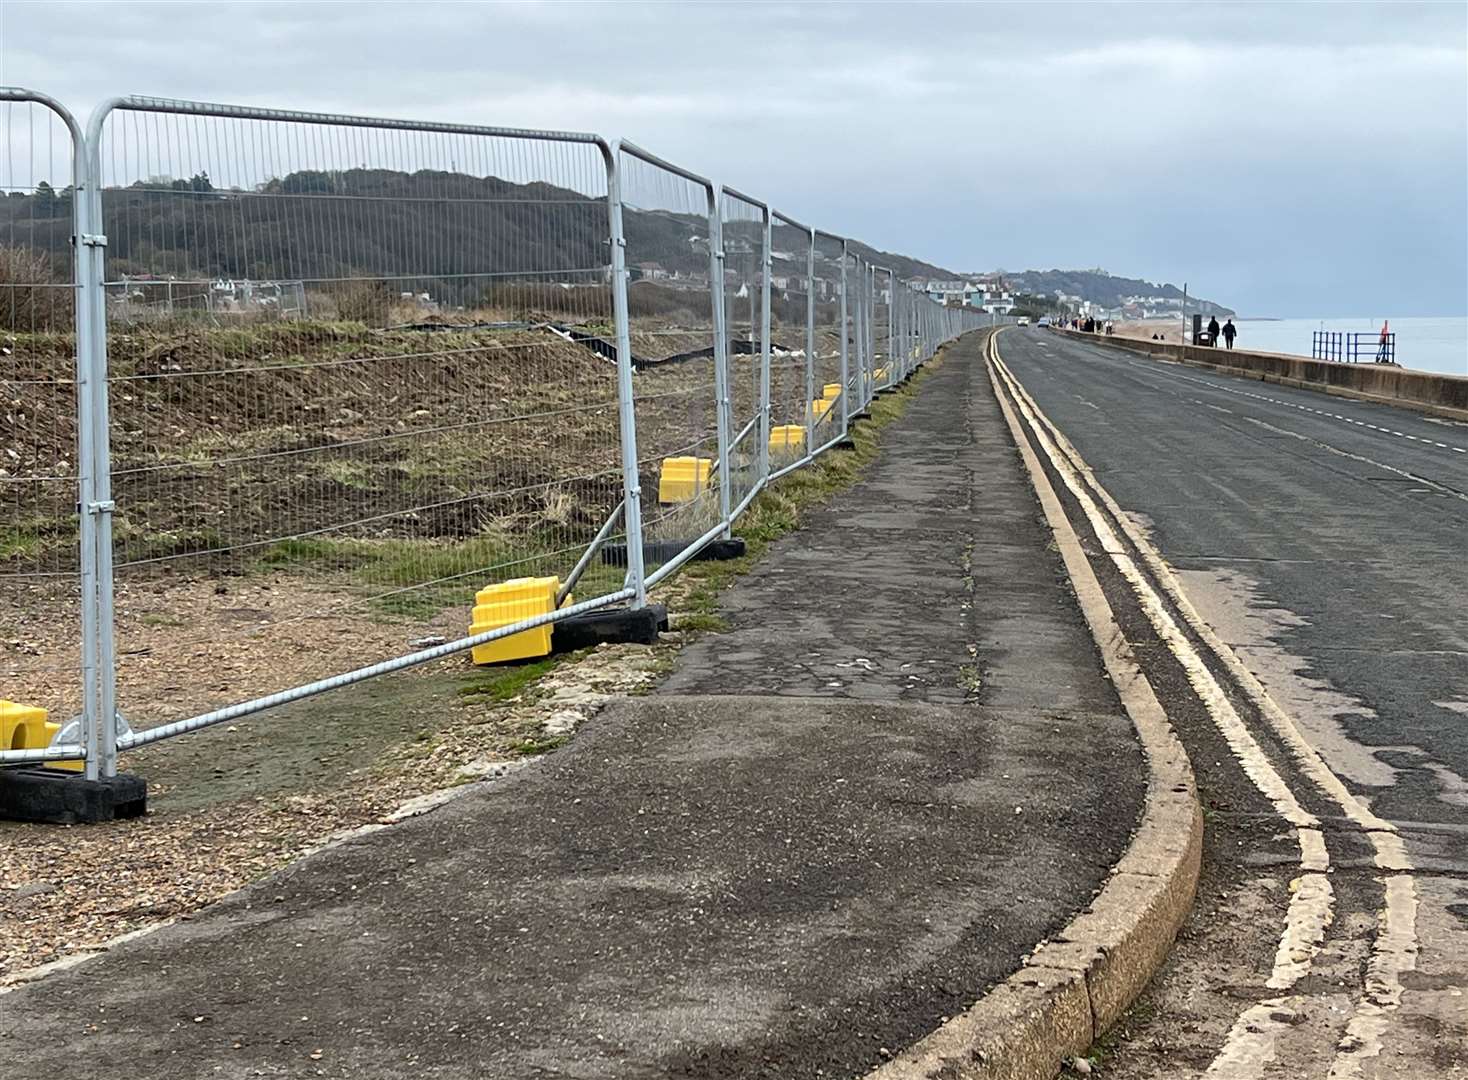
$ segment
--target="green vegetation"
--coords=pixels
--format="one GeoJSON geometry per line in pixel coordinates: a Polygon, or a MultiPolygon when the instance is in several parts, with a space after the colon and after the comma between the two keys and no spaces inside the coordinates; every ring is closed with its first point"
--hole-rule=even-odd
{"type": "Polygon", "coordinates": [[[1145,996],[1136,1001],[1121,1018],[1117,1021],[1079,1057],[1086,1059],[1093,1070],[1099,1070],[1116,1053],[1118,1048],[1129,1036],[1132,1025],[1144,1025],[1156,1017],[1157,1009],[1152,1000],[1145,996]]]}
{"type": "Polygon", "coordinates": [[[518,697],[541,678],[569,659],[574,659],[582,654],[553,655],[542,659],[508,666],[477,668],[474,677],[460,686],[458,692],[460,696],[471,698],[486,698],[498,702],[506,702],[518,697]]]}
{"type": "MultiPolygon", "coordinates": [[[[563,541],[552,534],[524,536],[482,535],[452,542],[397,539],[373,540],[321,537],[284,540],[271,545],[258,559],[258,568],[344,572],[366,597],[372,608],[384,614],[409,618],[429,618],[453,606],[463,607],[466,620],[474,592],[490,574],[508,569],[502,576],[532,576],[553,574],[564,567],[564,558],[553,554],[536,555],[532,552],[556,552],[563,541]]],[[[595,597],[621,588],[624,570],[597,562],[588,567],[576,588],[582,597],[595,597]]]]}
{"type": "Polygon", "coordinates": [[[856,483],[880,451],[882,431],[905,412],[916,392],[944,359],[941,353],[915,374],[906,386],[874,400],[870,406],[871,420],[851,428],[853,449],[832,448],[810,464],[775,481],[756,497],[738,522],[737,532],[746,541],[746,554],[737,560],[693,562],[684,567],[677,585],[682,590],[677,600],[679,629],[718,632],[727,626],[719,612],[719,595],[740,576],[748,572],[774,541],[799,528],[806,512],[856,483]]]}
{"type": "MultiPolygon", "coordinates": [[[[1128,296],[1158,297],[1181,302],[1183,291],[1173,284],[1158,284],[1139,279],[1115,276],[1099,268],[1083,270],[1038,270],[1018,272],[1000,272],[1004,279],[1024,298],[1053,298],[1058,290],[1063,294],[1076,296],[1108,308],[1120,306],[1128,296]]],[[[1188,300],[1189,311],[1213,311],[1219,314],[1235,314],[1231,310],[1209,301],[1191,295],[1188,300]]]]}
{"type": "Polygon", "coordinates": [[[566,735],[540,738],[529,737],[511,747],[514,752],[522,756],[539,756],[555,749],[565,744],[569,739],[566,735]]]}
{"type": "Polygon", "coordinates": [[[167,614],[157,613],[148,613],[141,616],[141,625],[154,628],[174,628],[186,625],[181,618],[167,614]]]}

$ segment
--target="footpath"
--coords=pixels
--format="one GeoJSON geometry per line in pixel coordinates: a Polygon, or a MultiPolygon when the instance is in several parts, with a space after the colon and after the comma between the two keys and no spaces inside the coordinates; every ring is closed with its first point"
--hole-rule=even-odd
{"type": "Polygon", "coordinates": [[[0,1077],[575,1077],[857,1077],[967,1008],[1087,906],[1123,853],[1141,812],[1147,776],[1140,745],[1082,619],[984,370],[982,334],[948,348],[862,481],[816,512],[725,596],[729,630],[691,644],[657,694],[616,702],[539,765],[472,789],[433,812],[321,851],[204,912],[0,997],[0,1077]]]}

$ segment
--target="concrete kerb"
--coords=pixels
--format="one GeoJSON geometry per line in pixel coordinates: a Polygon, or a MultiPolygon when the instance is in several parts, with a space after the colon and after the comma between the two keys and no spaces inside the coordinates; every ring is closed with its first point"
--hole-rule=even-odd
{"type": "Polygon", "coordinates": [[[1090,906],[1050,941],[1039,945],[1024,966],[967,1010],[868,1075],[868,1080],[1048,1080],[1059,1072],[1066,1058],[1081,1054],[1122,1014],[1161,966],[1193,902],[1201,863],[1203,818],[1190,761],[1115,620],[1085,553],[1022,427],[995,365],[997,333],[989,342],[989,371],[999,403],[1058,545],[1083,614],[1103,656],[1105,666],[1142,742],[1149,771],[1145,808],[1129,847],[1090,906]]]}
{"type": "MultiPolygon", "coordinates": [[[[1406,409],[1442,419],[1468,423],[1468,409],[1419,400],[1408,396],[1380,394],[1331,383],[1299,378],[1271,371],[1195,359],[1186,350],[1203,347],[1182,346],[1114,335],[1109,337],[1062,329],[1063,334],[1095,344],[1100,344],[1165,363],[1174,363],[1244,379],[1311,391],[1337,397],[1406,409]]],[[[1330,364],[1348,372],[1359,371],[1378,376],[1399,374],[1434,378],[1432,373],[1405,371],[1397,368],[1366,364],[1330,364]]],[[[1221,360],[1230,357],[1255,357],[1269,361],[1324,365],[1328,363],[1285,354],[1255,353],[1239,350],[1218,354],[1221,360]]],[[[1454,376],[1442,376],[1443,379],[1462,379],[1454,376]]]]}

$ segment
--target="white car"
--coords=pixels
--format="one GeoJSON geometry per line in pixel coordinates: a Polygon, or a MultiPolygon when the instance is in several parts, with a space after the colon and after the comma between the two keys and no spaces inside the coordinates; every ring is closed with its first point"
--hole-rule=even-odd
{"type": "Polygon", "coordinates": [[[1018,317],[1016,326],[1029,326],[1031,319],[1027,316],[1018,317]]]}

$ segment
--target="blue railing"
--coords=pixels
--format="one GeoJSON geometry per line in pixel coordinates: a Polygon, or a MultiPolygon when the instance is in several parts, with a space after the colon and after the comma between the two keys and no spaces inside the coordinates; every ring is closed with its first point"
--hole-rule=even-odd
{"type": "Polygon", "coordinates": [[[1312,333],[1312,358],[1337,362],[1359,363],[1363,362],[1396,363],[1395,333],[1355,332],[1327,331],[1321,330],[1312,333]]]}

